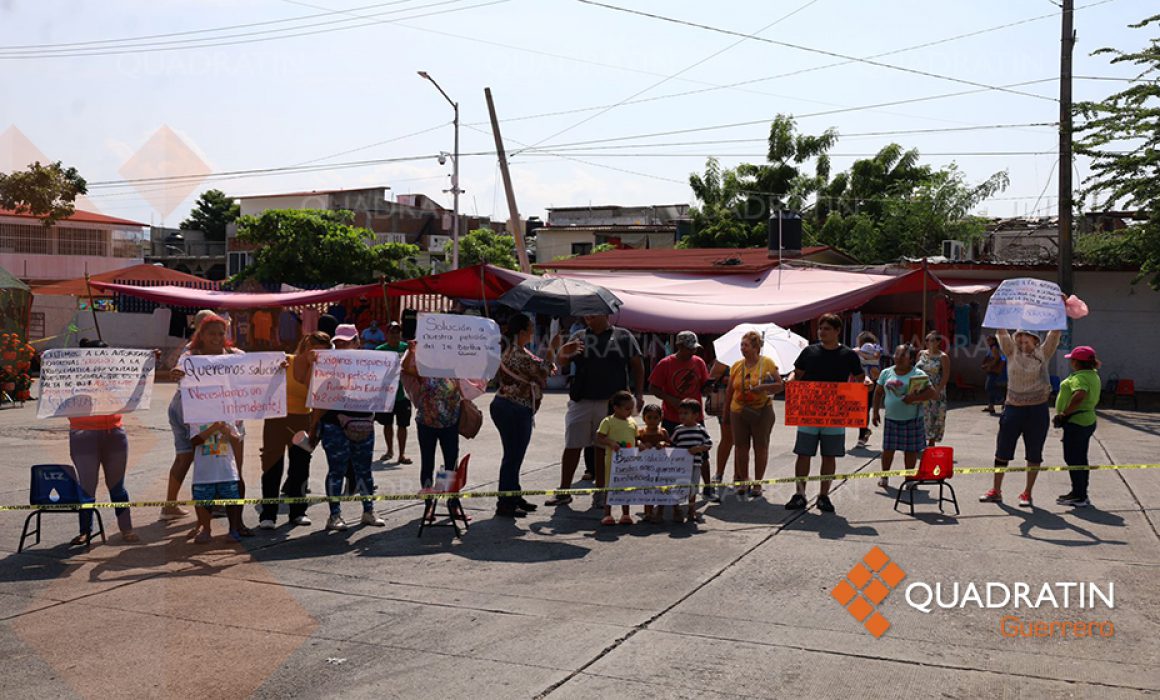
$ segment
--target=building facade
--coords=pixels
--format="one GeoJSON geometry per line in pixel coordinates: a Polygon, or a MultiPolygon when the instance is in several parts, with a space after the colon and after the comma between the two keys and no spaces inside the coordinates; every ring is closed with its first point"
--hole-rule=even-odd
{"type": "Polygon", "coordinates": [[[673,248],[677,239],[678,222],[687,218],[689,207],[686,203],[669,205],[625,206],[611,205],[549,208],[547,224],[535,229],[536,262],[545,263],[576,255],[588,255],[598,245],[610,245],[618,249],[642,249],[673,248]]]}
{"type": "Polygon", "coordinates": [[[46,284],[111,271],[142,264],[149,244],[147,224],[79,210],[71,216],[48,227],[44,226],[41,218],[8,210],[0,210],[0,266],[31,285],[46,284]]]}

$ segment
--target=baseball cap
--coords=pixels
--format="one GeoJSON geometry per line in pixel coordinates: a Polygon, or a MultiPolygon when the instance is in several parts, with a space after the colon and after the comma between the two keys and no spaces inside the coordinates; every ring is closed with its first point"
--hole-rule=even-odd
{"type": "Polygon", "coordinates": [[[334,340],[338,340],[349,341],[358,338],[358,332],[357,327],[353,324],[340,324],[335,330],[333,337],[334,340]]]}
{"type": "Polygon", "coordinates": [[[395,321],[391,321],[387,326],[387,332],[393,331],[397,331],[401,332],[403,326],[399,322],[395,321]]]}
{"type": "Polygon", "coordinates": [[[1069,354],[1065,355],[1065,359],[1073,359],[1081,361],[1094,361],[1097,359],[1095,349],[1089,346],[1077,346],[1069,354]]]}
{"type": "Polygon", "coordinates": [[[677,334],[675,343],[677,347],[682,347],[694,349],[698,346],[698,337],[693,331],[682,331],[677,334]]]}

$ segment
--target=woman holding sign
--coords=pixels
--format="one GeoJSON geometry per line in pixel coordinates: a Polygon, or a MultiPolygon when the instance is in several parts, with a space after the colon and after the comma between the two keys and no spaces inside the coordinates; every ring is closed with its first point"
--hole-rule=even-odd
{"type": "MultiPolygon", "coordinates": [[[[197,325],[185,352],[179,357],[177,365],[171,371],[171,378],[178,382],[186,375],[180,364],[187,355],[210,355],[243,354],[243,350],[233,347],[228,338],[228,321],[212,312],[198,312],[197,325]]],[[[176,454],[170,470],[166,501],[177,500],[181,486],[194,460],[194,446],[191,441],[193,434],[185,421],[181,398],[181,390],[174,393],[168,409],[168,420],[173,434],[176,454]]],[[[164,506],[161,512],[161,520],[179,519],[189,513],[178,506],[164,506]]],[[[239,487],[243,498],[245,493],[244,479],[239,479],[239,487]]]]}
{"type": "MultiPolygon", "coordinates": [[[[775,419],[771,397],[785,388],[775,361],[761,354],[764,338],[756,331],[748,331],[742,338],[740,344],[742,358],[731,366],[725,404],[729,409],[734,445],[734,477],[736,481],[748,481],[750,444],[752,444],[754,459],[754,478],[758,481],[763,479],[767,468],[770,438],[775,419]]],[[[752,485],[748,492],[750,496],[761,496],[761,485],[752,485]]],[[[737,487],[738,496],[744,495],[744,487],[737,487]]]]}
{"type": "MultiPolygon", "coordinates": [[[[491,417],[500,435],[503,451],[499,475],[499,491],[520,491],[520,469],[534,429],[534,416],[540,406],[549,374],[550,362],[540,358],[525,347],[532,341],[534,328],[530,318],[523,314],[516,314],[508,322],[504,338],[505,346],[500,368],[498,391],[490,406],[491,417]]],[[[511,518],[523,517],[538,507],[521,497],[505,496],[498,499],[496,516],[511,518]]]]}
{"type": "MultiPolygon", "coordinates": [[[[1042,465],[1042,454],[1050,423],[1049,402],[1052,391],[1048,366],[1059,344],[1060,330],[1049,331],[1042,344],[1037,333],[1025,330],[1017,330],[1013,338],[1006,329],[998,331],[997,336],[1002,351],[1007,357],[1008,382],[1006,400],[1001,417],[994,463],[996,467],[1005,467],[1014,459],[1017,442],[1022,436],[1027,466],[1033,469],[1042,465]]],[[[1020,507],[1032,507],[1032,490],[1039,472],[1033,470],[1027,472],[1026,485],[1018,500],[1020,507]]],[[[1004,473],[995,473],[992,488],[979,498],[981,502],[1002,502],[1001,489],[1004,473]]]]}

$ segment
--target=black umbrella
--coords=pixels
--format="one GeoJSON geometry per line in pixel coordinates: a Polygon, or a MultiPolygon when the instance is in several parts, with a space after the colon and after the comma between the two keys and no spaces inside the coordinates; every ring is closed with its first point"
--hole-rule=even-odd
{"type": "Polygon", "coordinates": [[[609,315],[615,313],[623,302],[607,289],[583,281],[559,278],[536,278],[525,280],[502,295],[497,302],[521,311],[558,316],[609,315]]]}

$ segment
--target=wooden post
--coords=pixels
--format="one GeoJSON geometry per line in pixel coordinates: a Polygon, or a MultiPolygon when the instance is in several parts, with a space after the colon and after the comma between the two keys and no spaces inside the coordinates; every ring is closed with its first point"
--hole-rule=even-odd
{"type": "Polygon", "coordinates": [[[924,255],[922,269],[922,322],[921,331],[922,337],[916,340],[921,348],[923,345],[923,341],[927,332],[927,289],[928,263],[927,259],[924,255]]]}
{"type": "Polygon", "coordinates": [[[531,272],[524,238],[524,234],[513,189],[507,160],[498,121],[490,88],[486,86],[485,94],[497,152],[498,160],[504,184],[506,196],[509,208],[509,227],[514,239],[521,272],[527,274],[531,272]]]}
{"type": "Polygon", "coordinates": [[[100,329],[95,307],[94,299],[90,283],[90,278],[87,271],[85,275],[86,286],[90,307],[95,329],[98,337],[98,340],[103,342],[103,338],[100,329]]]}

